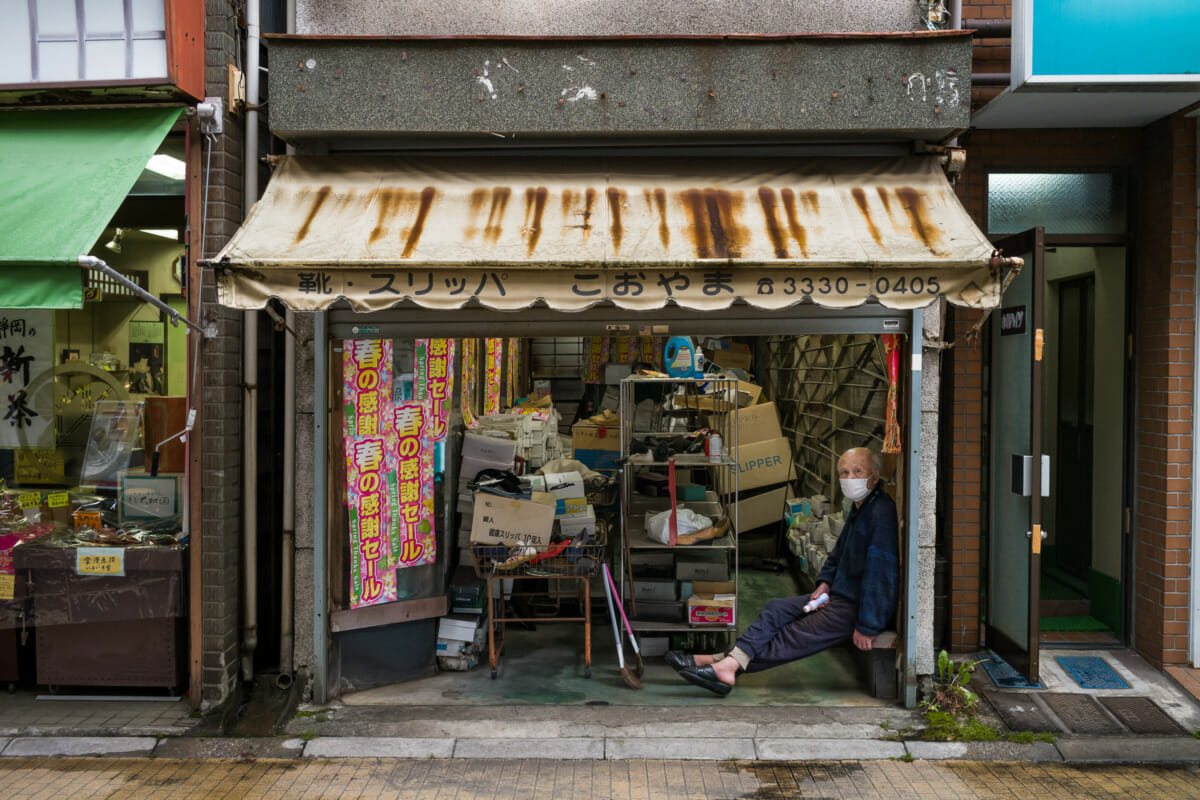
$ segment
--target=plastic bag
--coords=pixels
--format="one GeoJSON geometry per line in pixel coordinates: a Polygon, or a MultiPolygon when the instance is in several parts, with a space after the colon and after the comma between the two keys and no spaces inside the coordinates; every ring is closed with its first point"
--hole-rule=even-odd
{"type": "MultiPolygon", "coordinates": [[[[713,525],[713,520],[685,507],[679,507],[677,511],[677,533],[681,536],[708,528],[713,525]]],[[[663,544],[669,544],[670,528],[669,524],[671,511],[668,510],[646,515],[646,533],[649,538],[663,544]]]]}

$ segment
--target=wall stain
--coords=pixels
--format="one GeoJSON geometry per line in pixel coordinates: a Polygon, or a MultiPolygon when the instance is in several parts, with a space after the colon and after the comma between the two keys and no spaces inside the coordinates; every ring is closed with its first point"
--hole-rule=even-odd
{"type": "Polygon", "coordinates": [[[668,224],[666,202],[666,191],[663,187],[658,187],[653,190],[653,195],[654,203],[657,209],[659,218],[659,237],[664,250],[669,250],[670,236],[670,229],[668,224]]]}
{"type": "Polygon", "coordinates": [[[427,186],[421,191],[419,208],[416,218],[407,238],[401,257],[406,259],[411,257],[413,251],[418,244],[436,192],[435,187],[427,186]]]}
{"type": "Polygon", "coordinates": [[[585,191],[585,204],[583,216],[585,229],[590,232],[591,228],[590,221],[593,211],[597,192],[594,188],[588,187],[585,191]]]}
{"type": "Polygon", "coordinates": [[[502,231],[503,218],[512,192],[511,187],[499,186],[493,188],[491,192],[491,202],[487,224],[484,231],[485,240],[492,244],[497,243],[502,231]]]}
{"type": "Polygon", "coordinates": [[[467,240],[473,239],[479,234],[478,221],[488,196],[488,189],[477,188],[471,192],[468,202],[469,204],[469,217],[468,224],[464,229],[464,235],[467,240]]]}
{"type": "Polygon", "coordinates": [[[807,237],[807,230],[798,220],[795,194],[792,189],[786,188],[780,191],[791,235],[798,245],[804,258],[808,258],[807,237]]]}
{"type": "Polygon", "coordinates": [[[881,235],[870,213],[865,192],[861,187],[855,187],[850,191],[864,219],[873,238],[878,245],[883,246],[881,235]]]}
{"type": "Polygon", "coordinates": [[[623,228],[621,216],[621,208],[626,200],[626,192],[610,186],[606,191],[611,217],[610,230],[614,248],[614,253],[619,252],[623,236],[623,228]]]}
{"type": "Polygon", "coordinates": [[[545,187],[527,187],[526,192],[525,228],[527,235],[528,251],[527,256],[532,258],[542,231],[542,224],[545,207],[549,190],[545,187]]]}
{"type": "Polygon", "coordinates": [[[373,244],[387,232],[386,223],[398,207],[398,194],[403,190],[380,189],[372,192],[368,200],[368,205],[374,201],[378,204],[377,223],[370,233],[368,244],[373,244]]]}
{"type": "Polygon", "coordinates": [[[310,231],[312,223],[322,207],[332,192],[332,188],[329,184],[319,188],[316,192],[316,196],[313,200],[305,220],[298,232],[294,240],[294,244],[298,244],[306,238],[310,231]]]}
{"type": "Polygon", "coordinates": [[[764,214],[768,236],[771,240],[776,258],[785,259],[789,256],[783,231],[780,226],[777,214],[778,205],[774,190],[767,187],[759,187],[758,195],[764,214]]]}
{"type": "Polygon", "coordinates": [[[740,257],[747,240],[747,231],[739,222],[742,200],[741,195],[714,188],[707,188],[703,190],[693,189],[686,190],[683,194],[685,208],[691,217],[690,231],[698,258],[715,258],[735,259],[740,257]]]}
{"type": "Polygon", "coordinates": [[[712,258],[712,248],[709,236],[709,227],[706,223],[705,205],[702,191],[696,189],[688,189],[682,193],[685,208],[688,212],[690,219],[689,231],[691,234],[697,258],[703,259],[712,258]]]}
{"type": "Polygon", "coordinates": [[[901,187],[896,189],[896,194],[909,218],[911,229],[914,235],[921,240],[933,255],[944,255],[938,246],[941,242],[941,233],[929,220],[924,198],[918,191],[911,187],[901,187]]]}
{"type": "Polygon", "coordinates": [[[811,214],[818,217],[820,213],[820,202],[818,192],[814,190],[806,190],[802,196],[802,202],[805,209],[811,214]]]}

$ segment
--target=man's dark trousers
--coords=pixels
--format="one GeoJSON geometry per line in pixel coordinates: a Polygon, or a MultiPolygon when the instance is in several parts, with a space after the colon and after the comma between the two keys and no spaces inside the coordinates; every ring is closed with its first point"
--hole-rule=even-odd
{"type": "Polygon", "coordinates": [[[736,644],[751,660],[746,672],[757,672],[801,659],[851,639],[857,619],[858,609],[857,603],[839,596],[831,595],[829,602],[814,612],[806,614],[802,608],[811,598],[807,595],[770,600],[756,619],[738,638],[736,644]]]}

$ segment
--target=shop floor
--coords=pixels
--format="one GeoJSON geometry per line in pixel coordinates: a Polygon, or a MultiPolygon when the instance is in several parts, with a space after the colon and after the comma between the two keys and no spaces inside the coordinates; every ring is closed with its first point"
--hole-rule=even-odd
{"type": "MultiPolygon", "coordinates": [[[[509,629],[507,646],[499,661],[497,678],[492,680],[485,656],[481,664],[468,672],[445,672],[413,681],[344,694],[342,698],[347,705],[404,705],[469,704],[500,705],[585,704],[668,706],[708,702],[726,705],[888,706],[891,702],[872,698],[866,691],[851,655],[843,646],[773,670],[740,676],[734,691],[724,699],[682,681],[661,658],[647,658],[642,690],[629,689],[621,679],[613,637],[606,610],[598,608],[593,614],[592,678],[584,678],[582,623],[540,623],[535,630],[509,629]]],[[[796,593],[788,575],[741,571],[741,614],[752,618],[768,599],[796,593]]]]}

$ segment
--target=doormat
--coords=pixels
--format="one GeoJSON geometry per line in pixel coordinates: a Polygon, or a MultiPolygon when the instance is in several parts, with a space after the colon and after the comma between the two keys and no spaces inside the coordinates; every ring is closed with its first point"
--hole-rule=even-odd
{"type": "Polygon", "coordinates": [[[1043,688],[1039,682],[1030,682],[999,656],[992,655],[982,658],[981,663],[988,676],[997,688],[1043,688]]]}
{"type": "Polygon", "coordinates": [[[1061,656],[1055,658],[1064,670],[1080,687],[1090,689],[1129,689],[1130,687],[1101,657],[1067,657],[1061,656]]]}

